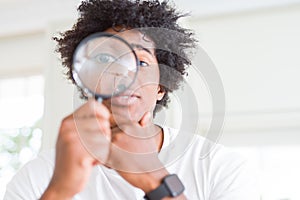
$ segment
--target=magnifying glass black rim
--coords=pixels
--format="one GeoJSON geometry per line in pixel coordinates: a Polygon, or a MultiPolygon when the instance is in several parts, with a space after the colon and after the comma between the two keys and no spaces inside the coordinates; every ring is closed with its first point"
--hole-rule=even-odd
{"type": "Polygon", "coordinates": [[[127,86],[126,85],[126,89],[131,87],[130,86],[135,82],[139,69],[139,60],[134,50],[130,44],[124,39],[114,34],[112,34],[104,32],[98,32],[90,35],[83,39],[77,46],[75,50],[73,55],[72,68],[72,76],[78,86],[86,92],[93,95],[97,99],[99,98],[106,99],[110,98],[114,96],[117,96],[125,91],[125,90],[109,95],[107,95],[97,94],[93,92],[87,87],[83,84],[78,75],[78,73],[74,67],[75,59],[75,54],[76,56],[79,50],[79,47],[85,44],[90,40],[99,37],[112,37],[119,40],[127,45],[133,54],[135,58],[136,62],[136,72],[131,83],[127,86]]]}

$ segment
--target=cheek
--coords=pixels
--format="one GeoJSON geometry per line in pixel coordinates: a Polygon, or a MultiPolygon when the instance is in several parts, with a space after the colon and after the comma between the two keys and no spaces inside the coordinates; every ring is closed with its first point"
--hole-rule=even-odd
{"type": "Polygon", "coordinates": [[[129,112],[131,116],[132,119],[139,119],[148,111],[152,112],[154,109],[156,105],[157,97],[157,89],[158,85],[150,84],[149,85],[142,87],[139,90],[140,94],[142,95],[140,101],[135,105],[131,107],[129,107],[129,112]]]}
{"type": "Polygon", "coordinates": [[[147,84],[145,85],[154,84],[159,84],[159,82],[160,74],[158,65],[154,64],[147,67],[141,68],[140,69],[138,73],[138,77],[140,84],[147,84]]]}
{"type": "Polygon", "coordinates": [[[151,83],[153,84],[149,84],[141,88],[142,97],[140,102],[142,105],[140,106],[149,110],[153,109],[155,107],[157,99],[158,93],[158,88],[159,86],[155,83],[156,84],[151,83]]]}
{"type": "Polygon", "coordinates": [[[139,102],[135,105],[131,107],[129,107],[129,112],[131,116],[132,119],[138,119],[138,120],[148,111],[152,112],[154,109],[156,105],[158,93],[159,81],[159,71],[158,66],[151,66],[148,68],[139,69],[138,76],[134,85],[133,89],[137,91],[141,96],[141,98],[139,102]]]}

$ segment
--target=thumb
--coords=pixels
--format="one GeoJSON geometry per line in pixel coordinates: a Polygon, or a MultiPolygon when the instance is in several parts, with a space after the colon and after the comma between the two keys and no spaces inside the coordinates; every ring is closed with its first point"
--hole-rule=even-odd
{"type": "Polygon", "coordinates": [[[150,112],[146,112],[141,119],[139,123],[142,127],[146,127],[147,125],[151,123],[151,113],[150,112]]]}

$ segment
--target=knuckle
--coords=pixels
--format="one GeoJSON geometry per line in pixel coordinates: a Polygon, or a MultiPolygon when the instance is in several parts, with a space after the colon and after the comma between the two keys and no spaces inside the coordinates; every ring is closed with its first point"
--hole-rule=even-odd
{"type": "Polygon", "coordinates": [[[67,146],[73,144],[74,144],[74,140],[76,140],[77,136],[75,135],[77,134],[71,131],[70,132],[66,132],[62,134],[60,134],[59,139],[59,141],[62,145],[67,146]]]}
{"type": "Polygon", "coordinates": [[[110,124],[109,121],[104,120],[101,124],[101,125],[105,130],[110,128],[110,124]]]}
{"type": "Polygon", "coordinates": [[[67,142],[74,139],[74,136],[76,136],[76,132],[74,126],[74,119],[72,118],[70,118],[66,117],[68,118],[63,119],[61,123],[60,131],[59,132],[58,139],[63,142],[67,142]]]}
{"type": "Polygon", "coordinates": [[[69,117],[65,118],[64,118],[61,123],[61,129],[66,130],[64,129],[68,129],[72,127],[74,122],[73,118],[69,117]]]}
{"type": "Polygon", "coordinates": [[[109,111],[104,107],[105,106],[99,103],[94,100],[89,100],[88,104],[87,102],[88,112],[93,116],[99,117],[101,118],[105,118],[105,119],[109,117],[109,111]]]}
{"type": "Polygon", "coordinates": [[[88,100],[87,104],[86,104],[89,110],[94,110],[95,108],[95,102],[92,100],[88,100]]]}

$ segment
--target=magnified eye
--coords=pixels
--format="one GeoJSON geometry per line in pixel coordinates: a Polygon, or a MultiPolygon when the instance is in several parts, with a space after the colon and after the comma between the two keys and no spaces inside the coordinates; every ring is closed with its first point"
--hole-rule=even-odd
{"type": "Polygon", "coordinates": [[[100,63],[111,63],[116,61],[116,58],[113,56],[109,54],[104,53],[100,53],[102,54],[98,54],[95,58],[97,62],[98,61],[100,63]]]}

